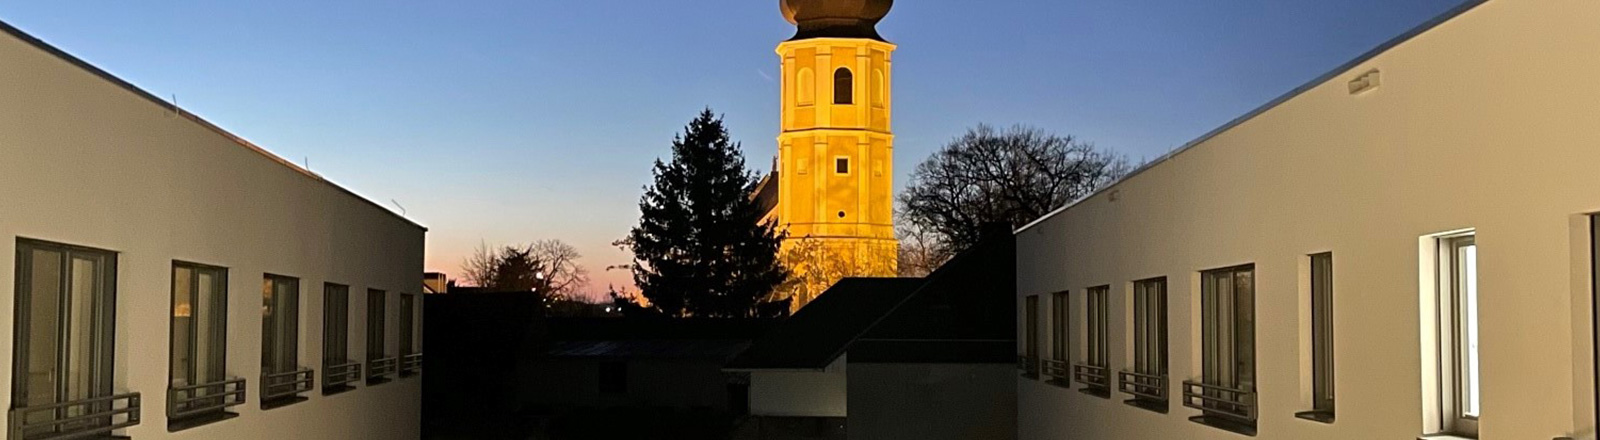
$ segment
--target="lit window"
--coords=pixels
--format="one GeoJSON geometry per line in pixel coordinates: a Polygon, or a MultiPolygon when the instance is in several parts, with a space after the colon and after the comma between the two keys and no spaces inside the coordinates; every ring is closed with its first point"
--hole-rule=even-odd
{"type": "Polygon", "coordinates": [[[1258,414],[1255,372],[1254,266],[1242,266],[1204,272],[1202,276],[1201,322],[1202,332],[1202,377],[1200,381],[1185,381],[1184,386],[1184,406],[1202,410],[1202,416],[1192,420],[1216,427],[1254,436],[1258,414]]]}
{"type": "Polygon", "coordinates": [[[1167,410],[1167,379],[1168,364],[1167,347],[1166,278],[1157,278],[1134,283],[1133,298],[1133,344],[1134,362],[1132,371],[1119,374],[1120,390],[1134,397],[1132,404],[1139,407],[1163,412],[1167,410]]]}
{"type": "Polygon", "coordinates": [[[172,276],[171,355],[169,394],[169,429],[178,430],[193,426],[194,421],[213,421],[226,415],[225,408],[244,404],[244,379],[229,380],[226,367],[227,305],[227,269],[175,261],[172,276]]]}
{"type": "Polygon", "coordinates": [[[854,103],[854,80],[853,73],[847,68],[840,68],[835,72],[834,79],[834,104],[842,104],[846,105],[854,103]]]}

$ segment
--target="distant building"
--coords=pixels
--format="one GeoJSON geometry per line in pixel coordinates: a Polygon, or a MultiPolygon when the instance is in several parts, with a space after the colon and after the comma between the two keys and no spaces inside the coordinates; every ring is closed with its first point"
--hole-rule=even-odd
{"type": "Polygon", "coordinates": [[[1593,439],[1596,431],[1596,278],[1600,270],[1600,30],[1600,1],[1473,0],[1207,135],[1100,192],[1018,231],[1017,319],[1022,375],[1018,378],[1021,439],[1200,439],[1253,438],[1277,440],[1394,439],[1593,439]]]}
{"type": "Polygon", "coordinates": [[[784,243],[785,263],[796,272],[798,284],[792,287],[796,311],[839,279],[852,276],[881,277],[897,276],[897,245],[893,217],[892,55],[897,47],[880,37],[874,26],[890,12],[892,0],[779,0],[784,18],[798,27],[795,37],[778,45],[782,99],[778,158],[775,168],[761,182],[754,195],[767,213],[766,217],[788,231],[788,240],[784,243]]]}
{"type": "Polygon", "coordinates": [[[827,427],[811,434],[819,438],[1006,439],[1017,435],[1014,373],[1013,299],[1004,293],[1015,288],[1015,245],[1009,234],[999,233],[983,244],[960,255],[925,279],[846,279],[761,338],[725,368],[749,376],[751,422],[779,432],[788,427],[827,427]]]}
{"type": "Polygon", "coordinates": [[[0,394],[7,440],[89,438],[180,439],[419,439],[421,380],[404,378],[420,371],[418,293],[426,229],[12,26],[0,24],[0,278],[5,325],[0,326],[0,375],[9,378],[10,391],[0,394]]]}
{"type": "Polygon", "coordinates": [[[446,274],[437,272],[426,272],[423,278],[423,293],[428,294],[441,294],[448,293],[452,283],[448,278],[446,274]]]}

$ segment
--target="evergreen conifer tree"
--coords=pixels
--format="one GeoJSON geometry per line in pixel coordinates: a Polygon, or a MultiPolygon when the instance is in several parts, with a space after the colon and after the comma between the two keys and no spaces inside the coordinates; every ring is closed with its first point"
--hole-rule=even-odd
{"type": "Polygon", "coordinates": [[[774,224],[761,222],[763,214],[750,195],[758,180],[746,168],[740,145],[732,141],[722,119],[706,109],[673,141],[671,162],[655,162],[654,181],[640,201],[641,219],[625,241],[634,255],[633,272],[635,282],[652,309],[667,316],[736,318],[781,316],[788,313],[788,299],[774,299],[775,289],[789,277],[778,258],[781,235],[774,224]]]}

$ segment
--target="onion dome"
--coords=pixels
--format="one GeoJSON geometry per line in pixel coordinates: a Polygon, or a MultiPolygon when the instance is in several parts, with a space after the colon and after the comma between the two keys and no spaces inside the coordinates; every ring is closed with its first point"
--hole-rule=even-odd
{"type": "Polygon", "coordinates": [[[782,13],[788,22],[797,26],[797,34],[790,40],[799,40],[817,38],[862,38],[884,41],[874,27],[886,16],[892,7],[893,0],[779,0],[782,13]]]}

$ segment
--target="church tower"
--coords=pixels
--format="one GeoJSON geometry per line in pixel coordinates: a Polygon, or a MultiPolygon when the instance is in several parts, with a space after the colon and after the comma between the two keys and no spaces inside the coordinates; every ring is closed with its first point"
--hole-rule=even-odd
{"type": "Polygon", "coordinates": [[[796,309],[841,278],[855,276],[895,277],[898,247],[893,221],[892,55],[897,46],[884,40],[874,27],[891,9],[893,0],[779,0],[783,15],[798,28],[794,37],[776,48],[781,60],[782,93],[781,130],[776,171],[763,185],[768,198],[776,198],[767,216],[788,231],[785,260],[799,281],[813,285],[794,295],[796,309]]]}

